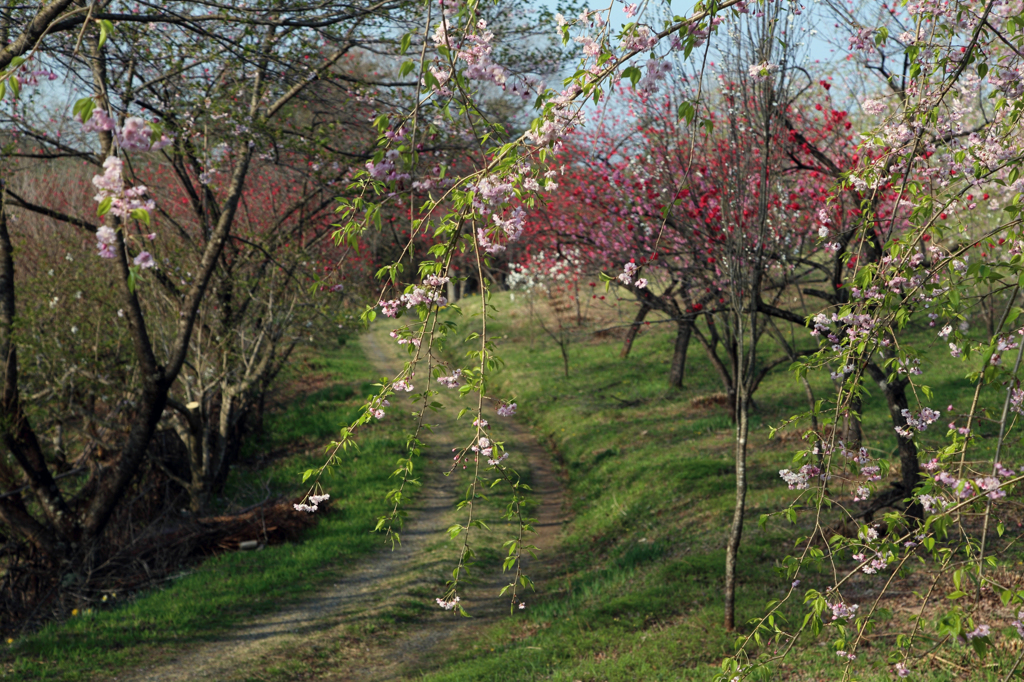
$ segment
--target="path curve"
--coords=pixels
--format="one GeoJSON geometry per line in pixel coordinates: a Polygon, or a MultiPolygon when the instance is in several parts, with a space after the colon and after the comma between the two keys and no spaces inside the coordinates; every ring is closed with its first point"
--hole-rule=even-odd
{"type": "MultiPolygon", "coordinates": [[[[451,433],[455,411],[447,408],[433,417],[441,420],[425,440],[421,469],[423,485],[409,508],[400,546],[393,551],[386,548],[339,575],[339,582],[318,592],[314,598],[255,619],[213,641],[202,643],[163,662],[114,677],[118,682],[183,682],[193,680],[216,680],[223,682],[240,679],[267,657],[302,644],[306,640],[330,637],[337,628],[373,617],[398,597],[423,584],[424,561],[433,561],[449,575],[453,551],[444,530],[457,519],[452,510],[457,498],[455,478],[442,475],[450,465],[451,433]],[[446,548],[441,559],[430,549],[446,548]]],[[[499,574],[468,587],[463,600],[475,617],[471,620],[438,613],[414,623],[396,639],[376,646],[352,650],[343,671],[335,670],[328,678],[358,682],[391,680],[425,670],[440,652],[467,636],[470,623],[475,628],[508,614],[508,603],[496,593],[504,581],[499,574]]],[[[528,429],[514,420],[501,420],[500,428],[514,455],[525,456],[531,471],[531,485],[539,501],[532,543],[539,548],[538,559],[530,561],[529,572],[543,589],[544,578],[554,574],[563,516],[563,494],[551,458],[528,429]]],[[[404,360],[386,333],[366,333],[359,341],[378,375],[394,376],[404,360]]],[[[429,586],[436,591],[436,581],[429,586]]]]}

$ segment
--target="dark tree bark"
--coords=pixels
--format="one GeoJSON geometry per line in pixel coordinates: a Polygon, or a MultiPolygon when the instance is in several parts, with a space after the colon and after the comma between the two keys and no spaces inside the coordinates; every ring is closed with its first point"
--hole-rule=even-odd
{"type": "Polygon", "coordinates": [[[685,365],[687,353],[694,326],[693,316],[685,316],[678,321],[678,328],[669,375],[669,385],[681,389],[685,373],[685,365]]]}
{"type": "Polygon", "coordinates": [[[68,536],[74,537],[77,533],[70,510],[47,466],[37,438],[23,410],[18,382],[18,365],[16,344],[12,338],[16,308],[13,251],[7,224],[5,181],[0,178],[0,360],[3,364],[3,387],[0,399],[0,436],[5,446],[20,466],[49,526],[45,526],[30,515],[20,494],[0,498],[0,517],[14,529],[20,532],[39,549],[52,556],[63,557],[70,551],[68,536]],[[58,536],[57,529],[66,537],[58,536]]]}
{"type": "MultiPolygon", "coordinates": [[[[864,368],[881,389],[886,400],[893,424],[898,427],[906,427],[907,421],[902,412],[909,408],[905,388],[908,381],[898,378],[891,382],[885,372],[874,362],[869,362],[864,368]]],[[[905,438],[897,432],[898,453],[901,465],[901,480],[893,486],[903,498],[909,498],[920,481],[920,467],[916,445],[913,440],[905,438]]],[[[923,510],[920,504],[912,503],[907,507],[907,515],[917,520],[923,519],[923,510]]]]}
{"type": "Polygon", "coordinates": [[[629,355],[634,341],[647,315],[653,308],[646,303],[642,302],[641,306],[629,328],[626,335],[621,352],[620,357],[624,359],[629,355]]]}
{"type": "Polygon", "coordinates": [[[50,28],[52,23],[69,7],[74,4],[73,0],[55,0],[40,8],[37,13],[14,41],[0,48],[0,69],[6,68],[15,57],[19,57],[30,51],[50,28]]]}
{"type": "Polygon", "coordinates": [[[710,314],[706,316],[710,337],[706,337],[694,326],[694,330],[698,339],[704,347],[709,361],[719,376],[728,398],[727,403],[729,407],[731,421],[736,424],[736,387],[734,379],[735,365],[735,351],[726,342],[722,342],[717,332],[713,318],[710,314]],[[721,343],[725,349],[732,372],[718,354],[718,345],[721,343]]]}

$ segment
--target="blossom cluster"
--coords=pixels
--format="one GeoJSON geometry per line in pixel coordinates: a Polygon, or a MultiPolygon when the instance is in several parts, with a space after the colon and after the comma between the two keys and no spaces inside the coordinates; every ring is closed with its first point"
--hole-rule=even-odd
{"type": "Polygon", "coordinates": [[[990,636],[991,632],[990,626],[986,624],[979,624],[974,630],[964,635],[966,640],[970,641],[976,638],[990,636]]]}
{"type": "Polygon", "coordinates": [[[918,416],[914,416],[909,409],[904,408],[901,412],[901,416],[905,419],[905,426],[898,425],[893,428],[900,436],[909,439],[914,437],[915,431],[919,432],[923,432],[941,416],[940,412],[930,408],[924,407],[918,416]]]}
{"type": "Polygon", "coordinates": [[[385,152],[384,157],[378,162],[372,159],[366,162],[365,166],[370,176],[377,180],[385,182],[396,182],[409,179],[411,174],[400,172],[398,169],[398,162],[400,162],[401,155],[398,150],[392,149],[385,152]]]}
{"type": "Polygon", "coordinates": [[[748,74],[750,78],[756,82],[765,81],[774,73],[779,70],[779,65],[764,61],[758,64],[753,64],[748,67],[748,74]]]}
{"type": "Polygon", "coordinates": [[[875,333],[876,323],[872,315],[862,314],[851,314],[840,316],[834,312],[831,316],[819,312],[811,321],[812,325],[810,336],[816,336],[823,335],[831,345],[833,351],[840,351],[844,335],[852,344],[870,338],[875,333]],[[832,324],[839,325],[839,331],[833,331],[832,324]]]}
{"type": "Polygon", "coordinates": [[[417,348],[421,345],[422,338],[418,336],[415,336],[410,332],[406,330],[392,330],[388,335],[397,340],[398,345],[410,345],[417,348]]]}
{"type": "Polygon", "coordinates": [[[788,485],[790,489],[807,489],[809,484],[810,479],[820,476],[820,467],[808,464],[802,466],[796,473],[788,469],[783,469],[779,471],[780,476],[788,485]]]}
{"type": "Polygon", "coordinates": [[[128,117],[121,128],[117,127],[116,123],[102,108],[94,108],[90,120],[83,122],[82,128],[84,132],[111,132],[121,149],[128,151],[137,151],[142,152],[157,151],[173,143],[173,139],[161,135],[159,139],[153,141],[154,133],[152,128],[144,119],[137,117],[128,117]]]}
{"type": "Polygon", "coordinates": [[[92,182],[99,191],[95,197],[95,201],[102,202],[107,199],[111,200],[111,213],[122,218],[128,218],[132,210],[139,209],[152,210],[156,207],[152,199],[146,199],[145,195],[148,190],[145,186],[140,186],[125,188],[123,176],[123,163],[119,157],[111,156],[104,160],[104,173],[93,177],[92,182]]]}
{"type": "MultiPolygon", "coordinates": [[[[958,478],[944,471],[934,475],[934,481],[948,488],[960,498],[964,499],[983,494],[993,501],[1006,496],[1006,491],[1003,487],[1003,482],[995,476],[980,477],[973,480],[958,478]]],[[[925,506],[925,497],[929,498],[926,508],[941,508],[948,505],[931,496],[922,496],[921,501],[925,506]]],[[[1004,478],[1014,475],[1014,471],[1001,466],[997,466],[997,474],[1004,478]]]]}
{"type": "MultiPolygon", "coordinates": [[[[892,552],[876,552],[874,558],[862,566],[861,570],[866,574],[871,575],[884,568],[895,558],[892,552]]],[[[865,561],[866,557],[863,553],[853,554],[854,559],[859,562],[865,561]]]]}
{"type": "MultiPolygon", "coordinates": [[[[110,259],[116,257],[117,235],[116,231],[112,228],[106,225],[99,227],[96,233],[97,243],[97,249],[99,257],[110,259]]],[[[148,269],[156,266],[156,262],[152,255],[147,251],[142,251],[134,257],[133,263],[141,269],[148,269]]]]}
{"type": "Polygon", "coordinates": [[[116,250],[117,240],[116,231],[112,228],[108,226],[101,226],[96,233],[98,255],[103,258],[111,259],[116,257],[116,250]]]}
{"type": "Polygon", "coordinates": [[[297,503],[293,505],[296,511],[304,511],[308,513],[312,513],[317,511],[320,504],[330,498],[329,494],[324,493],[319,495],[313,495],[308,498],[308,503],[297,503]]]}
{"type": "Polygon", "coordinates": [[[430,274],[423,282],[424,287],[415,287],[410,291],[403,294],[397,299],[378,302],[383,314],[388,317],[396,317],[399,307],[404,305],[407,310],[419,305],[443,307],[448,303],[447,298],[441,294],[441,286],[448,283],[449,278],[430,274]]]}
{"type": "Polygon", "coordinates": [[[510,289],[531,291],[536,288],[558,286],[577,277],[583,260],[578,250],[568,249],[563,253],[556,253],[541,251],[531,255],[529,261],[525,263],[510,263],[507,283],[510,289]]]}
{"type": "MultiPolygon", "coordinates": [[[[446,16],[437,25],[431,39],[435,46],[452,50],[456,60],[463,60],[467,65],[464,75],[468,78],[474,80],[488,81],[500,86],[504,86],[507,76],[505,69],[492,60],[494,33],[488,30],[486,21],[478,20],[475,27],[480,33],[468,33],[459,41],[454,41],[449,32],[450,24],[446,16]]],[[[449,96],[452,92],[445,86],[452,75],[450,71],[435,66],[431,68],[431,73],[438,82],[434,89],[436,93],[442,96],[449,96]]]]}
{"type": "Polygon", "coordinates": [[[493,446],[489,438],[482,436],[478,438],[477,443],[470,448],[473,452],[477,452],[487,458],[491,456],[493,452],[493,446]]]}
{"type": "Polygon", "coordinates": [[[390,402],[386,399],[381,397],[376,397],[371,402],[368,409],[372,416],[379,420],[383,418],[386,414],[383,408],[390,406],[390,402]]]}
{"type": "Polygon", "coordinates": [[[859,609],[859,604],[848,605],[841,601],[828,603],[828,608],[832,611],[832,620],[847,619],[854,617],[859,609]]]}
{"type": "Polygon", "coordinates": [[[461,384],[462,371],[461,368],[456,368],[448,375],[441,376],[437,378],[437,382],[446,387],[451,389],[458,388],[461,384]]]}
{"type": "Polygon", "coordinates": [[[497,466],[504,462],[508,458],[509,454],[507,451],[501,454],[498,458],[488,458],[487,463],[491,466],[497,466]]]}
{"type": "MultiPolygon", "coordinates": [[[[517,242],[521,236],[524,228],[525,212],[521,207],[516,207],[507,219],[492,213],[492,219],[501,232],[495,233],[490,233],[484,228],[477,228],[477,242],[488,254],[497,255],[505,251],[506,246],[497,242],[494,238],[503,233],[509,242],[517,242]]],[[[489,203],[496,199],[493,195],[483,194],[482,199],[489,203]]],[[[499,191],[505,188],[498,187],[499,191]]],[[[489,186],[487,189],[493,191],[489,186]]]]}
{"type": "Polygon", "coordinates": [[[624,285],[629,286],[633,284],[635,279],[635,286],[639,289],[645,289],[648,283],[645,278],[636,278],[637,273],[639,268],[636,264],[634,258],[623,265],[623,272],[618,275],[618,278],[624,285]]]}

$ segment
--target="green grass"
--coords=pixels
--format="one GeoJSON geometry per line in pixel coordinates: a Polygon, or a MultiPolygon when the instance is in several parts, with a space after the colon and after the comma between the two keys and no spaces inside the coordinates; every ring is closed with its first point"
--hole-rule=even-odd
{"type": "MultiPolygon", "coordinates": [[[[561,354],[551,341],[539,333],[526,308],[505,294],[493,299],[502,314],[488,325],[505,363],[488,395],[519,400],[520,416],[551,449],[563,471],[570,514],[558,576],[540,597],[526,594],[527,610],[478,630],[445,660],[439,652],[426,679],[439,681],[500,680],[708,680],[735,649],[736,638],[721,629],[724,544],[734,496],[733,430],[727,413],[721,406],[696,407],[694,400],[722,390],[698,343],[691,345],[684,390],[669,389],[666,382],[673,341],[670,325],[651,324],[638,339],[629,359],[619,359],[620,344],[581,333],[570,347],[571,375],[563,380],[561,354]]],[[[330,488],[344,511],[328,516],[301,544],[216,558],[162,590],[140,596],[130,604],[45,630],[16,644],[8,664],[10,679],[85,679],[102,667],[128,667],[150,654],[205,638],[283,598],[295,598],[317,587],[314,568],[327,561],[343,565],[377,546],[379,539],[365,532],[378,512],[399,441],[395,427],[380,425],[342,482],[330,488]]],[[[757,516],[785,508],[794,496],[777,477],[802,443],[768,438],[769,427],[808,409],[802,384],[783,368],[769,375],[757,393],[750,448],[748,514],[740,556],[737,623],[762,615],[766,601],[783,596],[789,584],[776,569],[805,528],[774,519],[758,530],[757,516]]],[[[313,391],[269,419],[268,437],[253,447],[271,452],[329,439],[368,388],[369,377],[355,348],[310,359],[309,370],[341,375],[351,383],[313,391]]],[[[941,408],[953,404],[957,413],[967,409],[974,387],[964,378],[970,367],[952,361],[931,328],[910,328],[901,342],[926,349],[922,378],[935,392],[929,406],[941,408]]],[[[834,680],[843,670],[824,637],[805,636],[776,674],[779,680],[834,680]]],[[[296,485],[295,473],[319,459],[319,447],[310,452],[272,460],[270,466],[237,472],[226,497],[245,500],[269,481],[274,488],[296,485]]],[[[258,679],[302,680],[343,667],[346,653],[332,653],[329,644],[310,642],[261,672],[258,679]]],[[[880,457],[893,452],[896,442],[882,396],[870,387],[863,407],[865,442],[880,457]]],[[[434,594],[426,589],[377,615],[379,624],[417,628],[434,594]]],[[[880,646],[863,650],[854,670],[861,681],[893,678],[880,646]]],[[[987,670],[967,677],[941,662],[916,663],[914,680],[997,679],[987,670]]],[[[980,434],[991,434],[1001,406],[998,389],[982,393],[980,434]]],[[[934,428],[921,437],[922,459],[945,441],[943,428],[934,428]]],[[[829,398],[833,389],[826,369],[810,377],[817,398],[829,398]]],[[[832,577],[805,570],[802,587],[826,588],[832,577]]],[[[460,335],[473,331],[469,313],[477,299],[467,299],[460,335]]],[[[803,616],[797,599],[780,613],[792,621],[803,616]]],[[[981,457],[990,456],[994,439],[986,438],[974,450],[981,457]]],[[[1007,463],[1019,467],[1023,458],[1015,439],[1007,463]]],[[[766,338],[761,357],[774,359],[780,351],[766,338]]],[[[454,359],[471,348],[457,343],[448,351],[454,359]]],[[[966,650],[955,660],[976,667],[966,650]]],[[[493,563],[493,553],[482,551],[481,563],[493,563]]],[[[847,497],[850,491],[838,486],[832,492],[847,497]]]]}
{"type": "MultiPolygon", "coordinates": [[[[724,545],[735,494],[732,427],[724,407],[691,407],[691,400],[723,390],[698,343],[691,344],[684,390],[676,391],[666,386],[673,339],[669,325],[650,325],[637,340],[629,359],[619,359],[620,343],[580,335],[570,348],[570,377],[563,378],[561,355],[553,342],[537,332],[527,309],[506,294],[493,297],[499,312],[487,325],[505,364],[492,395],[518,397],[521,414],[550,445],[565,468],[572,517],[565,534],[563,575],[541,601],[530,601],[525,613],[484,630],[426,680],[708,680],[723,658],[734,652],[736,638],[722,630],[724,545]]],[[[767,378],[756,395],[749,463],[748,515],[740,554],[737,623],[762,615],[766,601],[784,596],[788,583],[775,568],[805,529],[772,520],[762,532],[757,525],[758,515],[786,508],[794,494],[777,477],[802,443],[768,440],[768,427],[808,409],[803,386],[784,367],[767,378]]],[[[973,392],[964,364],[953,362],[931,329],[910,329],[904,342],[937,348],[922,377],[936,393],[929,405],[966,410],[973,392]]],[[[824,638],[805,637],[776,679],[840,679],[843,670],[824,638]]],[[[865,443],[883,458],[896,448],[891,422],[881,394],[869,387],[863,410],[865,443]]],[[[892,679],[888,662],[865,648],[856,669],[860,680],[892,679]]],[[[938,662],[917,667],[930,680],[962,679],[938,662]]],[[[827,370],[810,377],[817,398],[829,398],[833,390],[827,370]]],[[[469,317],[480,299],[461,301],[466,317],[454,317],[464,337],[476,323],[469,317]]],[[[803,572],[804,587],[826,588],[830,576],[803,572]]],[[[997,416],[1001,406],[996,390],[983,397],[982,407],[997,416]]],[[[942,427],[920,439],[926,449],[944,442],[942,427]]],[[[770,338],[762,343],[762,358],[771,359],[780,352],[770,338]]],[[[797,602],[782,611],[790,620],[803,617],[797,602]]],[[[456,344],[451,356],[459,357],[472,347],[456,344]]],[[[988,455],[992,441],[984,441],[979,454],[988,455]]]]}
{"type": "Polygon", "coordinates": [[[247,440],[243,447],[243,460],[250,459],[256,454],[304,444],[321,444],[334,438],[344,421],[354,417],[354,406],[359,399],[377,391],[372,384],[377,378],[369,368],[356,342],[340,345],[341,351],[321,352],[299,351],[282,379],[300,387],[309,377],[320,378],[329,377],[331,382],[323,388],[286,397],[287,409],[271,412],[265,417],[264,432],[247,440]],[[334,383],[341,377],[346,383],[334,383]]]}
{"type": "MultiPolygon", "coordinates": [[[[280,608],[281,604],[304,597],[337,576],[337,570],[382,547],[380,536],[370,532],[385,508],[383,499],[394,460],[404,447],[400,420],[373,425],[357,453],[347,455],[338,475],[324,482],[332,497],[332,507],[297,543],[267,547],[259,552],[228,552],[186,570],[163,587],[102,605],[62,623],[49,625],[36,633],[13,642],[4,658],[5,680],[94,680],[104,671],[129,668],[217,634],[254,615],[280,608]]],[[[317,444],[301,452],[272,460],[268,466],[258,469],[239,468],[232,476],[225,497],[262,499],[268,489],[276,494],[301,495],[300,472],[323,462],[323,445],[341,425],[354,417],[373,375],[358,345],[353,343],[334,350],[320,351],[307,361],[341,383],[286,402],[284,409],[266,416],[266,434],[259,447],[282,447],[298,441],[317,444]]]]}

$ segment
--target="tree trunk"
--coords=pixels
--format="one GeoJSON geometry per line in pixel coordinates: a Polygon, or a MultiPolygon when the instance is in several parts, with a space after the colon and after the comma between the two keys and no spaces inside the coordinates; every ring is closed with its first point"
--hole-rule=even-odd
{"type": "Polygon", "coordinates": [[[688,348],[692,333],[694,324],[692,317],[687,316],[680,319],[678,323],[678,327],[673,356],[670,368],[669,379],[669,383],[671,387],[681,388],[685,372],[685,364],[688,348]]]}
{"type": "Polygon", "coordinates": [[[77,535],[70,510],[49,470],[35,434],[31,428],[21,402],[18,377],[17,347],[13,337],[16,313],[13,250],[6,219],[6,187],[0,178],[0,360],[3,373],[3,387],[0,395],[1,437],[6,448],[23,470],[29,485],[50,527],[46,527],[31,516],[20,493],[0,498],[0,517],[12,529],[21,533],[40,550],[54,558],[63,558],[69,551],[67,534],[77,535]],[[59,529],[65,537],[58,538],[53,529],[59,529]]]}
{"type": "Polygon", "coordinates": [[[642,304],[628,330],[624,341],[620,356],[624,360],[629,354],[634,341],[647,315],[653,309],[646,304],[642,304]]]}
{"type": "MultiPolygon", "coordinates": [[[[880,387],[886,399],[894,427],[906,428],[907,422],[902,412],[909,408],[905,389],[906,381],[898,378],[890,383],[885,372],[876,364],[872,362],[865,366],[871,377],[880,387]]],[[[915,441],[904,437],[897,432],[896,434],[902,475],[898,488],[901,495],[905,498],[910,498],[914,488],[920,483],[920,466],[915,441]]],[[[910,517],[919,520],[923,520],[923,509],[920,504],[912,503],[907,508],[906,514],[910,517]]]]}
{"type": "Polygon", "coordinates": [[[718,355],[716,346],[718,342],[718,336],[714,334],[710,340],[703,335],[698,328],[693,327],[699,340],[704,347],[709,361],[715,369],[719,376],[728,398],[731,423],[736,424],[736,382],[722,360],[718,355]]]}
{"type": "Polygon", "coordinates": [[[735,505],[727,547],[725,574],[725,593],[724,597],[725,615],[724,623],[726,631],[735,631],[735,594],[737,557],[742,535],[747,483],[746,470],[747,444],[749,425],[749,398],[741,388],[736,408],[736,441],[735,445],[736,489],[735,505]]]}

